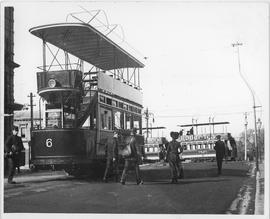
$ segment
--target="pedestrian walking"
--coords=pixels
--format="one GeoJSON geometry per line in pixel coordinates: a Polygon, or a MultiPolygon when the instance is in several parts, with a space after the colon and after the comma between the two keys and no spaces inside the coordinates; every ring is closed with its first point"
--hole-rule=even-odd
{"type": "Polygon", "coordinates": [[[17,167],[20,159],[21,152],[24,148],[21,137],[18,136],[18,128],[17,126],[13,126],[12,133],[7,139],[5,143],[4,149],[4,153],[7,160],[8,168],[8,183],[13,184],[14,184],[17,182],[13,181],[13,178],[15,173],[16,165],[17,167]]]}
{"type": "Polygon", "coordinates": [[[179,181],[176,179],[180,178],[183,178],[183,168],[181,163],[180,165],[181,160],[180,162],[179,154],[183,152],[183,149],[178,141],[175,140],[179,137],[179,133],[177,132],[171,132],[170,135],[172,139],[173,140],[169,142],[167,150],[167,159],[169,163],[171,172],[171,179],[172,177],[171,183],[176,183],[179,181]]]}
{"type": "Polygon", "coordinates": [[[216,136],[217,140],[215,144],[214,148],[216,152],[216,158],[218,170],[218,175],[221,175],[222,171],[222,163],[225,153],[225,144],[222,140],[221,142],[221,137],[222,136],[218,135],[216,136]]]}
{"type": "Polygon", "coordinates": [[[114,175],[115,173],[115,181],[118,182],[118,177],[119,173],[118,162],[119,161],[118,156],[118,133],[115,131],[113,134],[113,138],[108,140],[108,141],[106,145],[106,166],[104,174],[103,181],[107,183],[108,181],[108,176],[110,172],[111,169],[114,175]]]}
{"type": "Polygon", "coordinates": [[[132,128],[130,136],[127,138],[126,142],[126,146],[125,150],[130,151],[125,155],[123,154],[125,160],[124,167],[120,181],[122,185],[124,185],[126,181],[126,179],[128,172],[131,167],[134,167],[135,171],[136,179],[137,184],[139,185],[143,184],[143,182],[141,178],[139,166],[140,156],[137,149],[138,145],[136,138],[135,139],[137,129],[136,128],[132,128]]]}
{"type": "Polygon", "coordinates": [[[228,139],[227,142],[228,147],[232,148],[231,149],[231,160],[234,161],[236,160],[237,156],[237,148],[235,139],[232,137],[231,133],[228,133],[227,136],[228,139]]]}

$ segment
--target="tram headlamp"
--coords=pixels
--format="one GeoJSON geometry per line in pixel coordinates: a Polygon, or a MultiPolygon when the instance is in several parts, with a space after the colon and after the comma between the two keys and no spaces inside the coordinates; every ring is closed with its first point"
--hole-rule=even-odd
{"type": "Polygon", "coordinates": [[[49,79],[48,84],[49,87],[52,88],[56,87],[56,80],[54,79],[49,79]]]}

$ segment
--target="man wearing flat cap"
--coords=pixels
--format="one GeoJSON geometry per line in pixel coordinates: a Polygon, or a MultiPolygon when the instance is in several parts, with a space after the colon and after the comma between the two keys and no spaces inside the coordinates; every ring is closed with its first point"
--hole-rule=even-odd
{"type": "Polygon", "coordinates": [[[13,178],[15,171],[16,165],[18,164],[21,152],[24,148],[21,138],[21,137],[18,136],[18,128],[17,126],[13,126],[12,133],[7,139],[5,143],[4,149],[5,157],[7,158],[8,164],[8,183],[11,184],[15,184],[14,180],[13,182],[13,178]]]}
{"type": "Polygon", "coordinates": [[[221,137],[222,136],[218,135],[216,136],[217,140],[215,144],[214,148],[216,152],[216,158],[218,170],[218,175],[221,175],[222,167],[222,162],[225,155],[225,144],[222,140],[221,142],[221,137]]]}

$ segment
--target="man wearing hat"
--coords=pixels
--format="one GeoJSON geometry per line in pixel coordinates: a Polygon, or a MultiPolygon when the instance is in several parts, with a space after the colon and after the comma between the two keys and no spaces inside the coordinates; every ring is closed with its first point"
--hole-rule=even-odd
{"type": "Polygon", "coordinates": [[[167,159],[169,163],[170,167],[172,180],[171,183],[177,183],[177,179],[179,178],[183,178],[183,169],[181,164],[181,171],[179,165],[180,161],[179,154],[183,152],[183,149],[178,141],[175,140],[179,137],[179,133],[177,132],[171,132],[170,135],[172,139],[172,141],[170,141],[167,150],[167,159]]]}
{"type": "Polygon", "coordinates": [[[21,151],[25,148],[24,147],[21,139],[22,138],[18,136],[18,128],[17,126],[13,126],[12,133],[7,139],[5,143],[4,149],[5,157],[7,158],[8,166],[8,183],[12,184],[16,184],[15,183],[13,180],[13,178],[15,171],[16,166],[19,161],[21,151]]]}
{"type": "Polygon", "coordinates": [[[114,167],[115,176],[115,180],[118,181],[118,144],[118,135],[117,131],[114,131],[112,139],[108,139],[108,141],[106,145],[106,168],[104,174],[103,180],[104,182],[108,182],[108,174],[111,167],[114,167]]]}
{"type": "Polygon", "coordinates": [[[221,173],[222,167],[222,162],[225,155],[225,144],[222,140],[221,142],[221,137],[222,136],[218,135],[216,136],[217,140],[215,143],[215,144],[214,148],[216,152],[216,158],[218,170],[218,175],[222,174],[221,173]]]}

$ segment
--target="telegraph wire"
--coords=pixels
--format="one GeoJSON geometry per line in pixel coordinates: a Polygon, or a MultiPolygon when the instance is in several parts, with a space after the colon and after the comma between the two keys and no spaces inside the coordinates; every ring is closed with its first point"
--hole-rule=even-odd
{"type": "MultiPolygon", "coordinates": [[[[159,118],[174,118],[181,117],[185,117],[189,118],[187,117],[202,116],[209,116],[209,114],[192,114],[188,115],[157,115],[154,117],[159,118]]],[[[234,115],[241,114],[245,113],[242,111],[240,112],[235,112],[219,113],[213,113],[216,115],[234,115]]],[[[252,111],[245,111],[245,112],[250,113],[254,112],[252,111]]]]}

